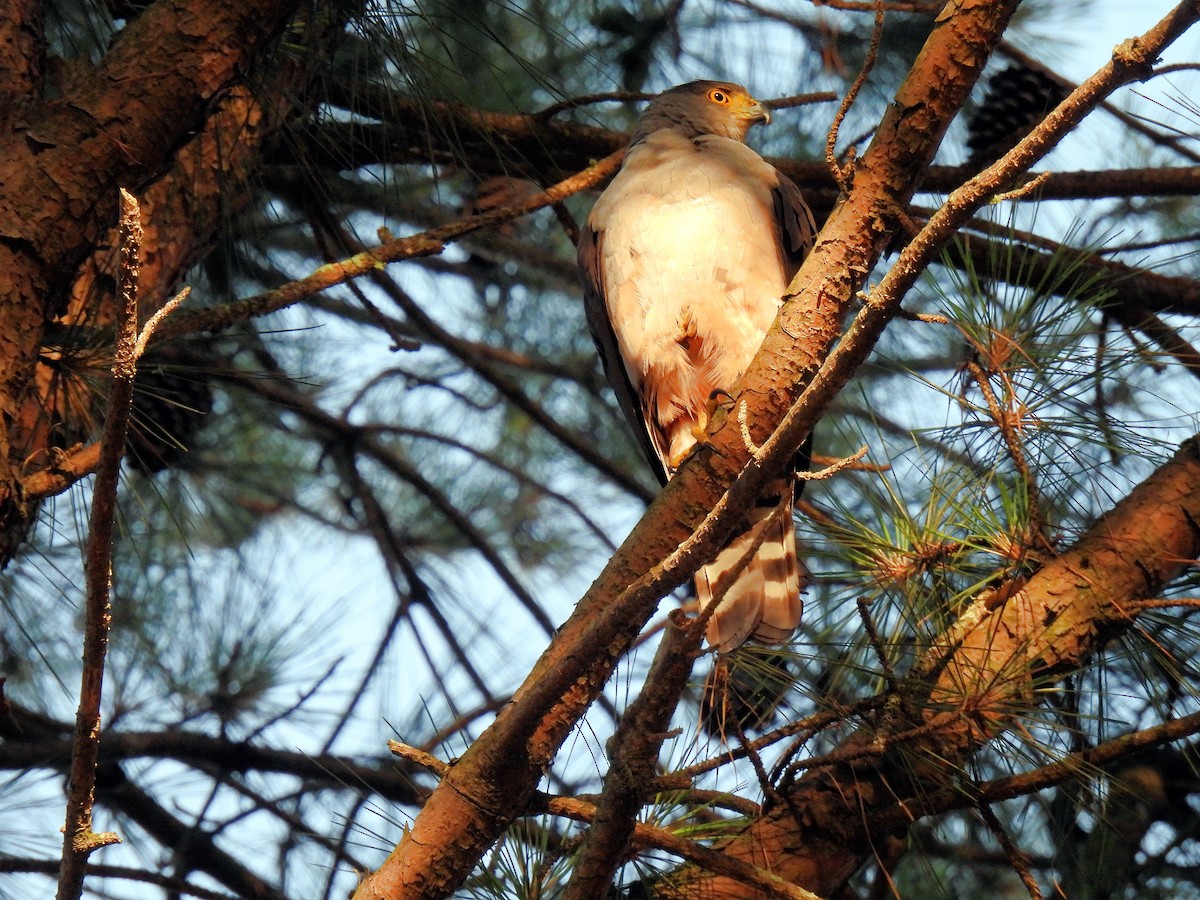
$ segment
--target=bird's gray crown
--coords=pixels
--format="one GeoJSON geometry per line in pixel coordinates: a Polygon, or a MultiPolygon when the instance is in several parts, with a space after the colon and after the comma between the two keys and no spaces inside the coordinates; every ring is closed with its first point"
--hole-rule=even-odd
{"type": "Polygon", "coordinates": [[[666,129],[678,131],[690,138],[706,135],[716,135],[743,142],[750,126],[758,122],[770,122],[770,115],[765,106],[750,95],[746,88],[736,83],[723,81],[699,80],[674,87],[658,95],[642,113],[632,143],[636,143],[655,131],[666,129]]]}

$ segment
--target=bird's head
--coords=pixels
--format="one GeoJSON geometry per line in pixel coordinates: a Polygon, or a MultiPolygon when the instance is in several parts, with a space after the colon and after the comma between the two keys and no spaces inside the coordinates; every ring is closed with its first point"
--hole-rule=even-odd
{"type": "Polygon", "coordinates": [[[657,96],[642,113],[634,139],[634,143],[654,131],[666,128],[682,130],[690,137],[705,135],[717,135],[739,141],[744,141],[749,128],[757,123],[769,124],[770,111],[741,85],[719,81],[694,81],[670,89],[657,96]]]}

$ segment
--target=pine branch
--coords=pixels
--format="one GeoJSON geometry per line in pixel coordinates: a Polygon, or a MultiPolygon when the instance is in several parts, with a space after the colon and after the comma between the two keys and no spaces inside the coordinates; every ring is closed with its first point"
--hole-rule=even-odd
{"type": "MultiPolygon", "coordinates": [[[[302,161],[335,171],[347,171],[370,165],[448,164],[463,167],[480,176],[503,175],[555,181],[626,145],[629,135],[594,126],[560,121],[547,122],[536,115],[496,114],[456,104],[435,102],[376,87],[390,109],[383,124],[329,122],[311,126],[274,146],[267,160],[273,165],[290,166],[302,161]],[[439,123],[435,132],[428,131],[430,121],[439,123]]],[[[1194,196],[1200,192],[1200,166],[1152,166],[1130,169],[1063,171],[1050,172],[1039,193],[1039,200],[1096,199],[1135,196],[1194,196]]],[[[768,160],[798,184],[818,213],[828,211],[837,190],[826,164],[773,157],[768,160]]],[[[925,171],[918,191],[944,195],[962,184],[964,167],[934,165],[925,171]]]]}
{"type": "MultiPolygon", "coordinates": [[[[1086,756],[1075,755],[1024,780],[1020,775],[984,792],[973,791],[969,778],[951,790],[944,787],[950,772],[964,765],[972,753],[1016,722],[1035,701],[1031,687],[1075,669],[1106,642],[1134,624],[1124,605],[1156,591],[1187,567],[1200,551],[1200,437],[1187,442],[1176,455],[1095,524],[1070,551],[1044,565],[1023,588],[993,606],[988,592],[967,609],[908,676],[908,681],[933,677],[920,734],[878,755],[881,736],[876,726],[861,729],[838,748],[848,762],[810,770],[789,792],[789,803],[773,809],[725,847],[725,852],[750,860],[769,853],[776,871],[819,892],[829,891],[870,856],[877,841],[922,813],[993,801],[1047,785],[1046,778],[1061,779],[1086,756]],[[804,810],[804,829],[798,829],[794,809],[804,810]]],[[[1116,753],[1194,733],[1198,722],[1193,715],[1176,725],[1148,730],[1116,753]]],[[[727,881],[679,876],[692,890],[735,891],[727,881]]]]}
{"type": "Polygon", "coordinates": [[[218,846],[211,834],[180,818],[129,779],[119,767],[114,765],[102,769],[97,784],[97,800],[126,816],[162,846],[173,849],[175,868],[182,876],[194,871],[203,872],[238,896],[258,900],[290,900],[285,894],[273,887],[239,860],[218,846]]]}
{"type": "MultiPolygon", "coordinates": [[[[393,760],[383,757],[373,761],[329,754],[316,755],[230,740],[183,729],[172,729],[158,732],[106,731],[98,760],[101,766],[142,758],[172,759],[197,768],[207,765],[219,766],[226,773],[271,773],[290,776],[331,789],[351,788],[365,791],[395,804],[415,805],[421,802],[425,793],[413,785],[411,769],[398,770],[393,760]]],[[[65,771],[70,759],[70,741],[63,737],[50,737],[39,732],[5,740],[0,746],[0,770],[17,772],[37,768],[65,771]]],[[[66,728],[65,723],[54,723],[56,728],[66,728]]],[[[21,731],[29,731],[26,723],[21,731]]]]}
{"type": "Polygon", "coordinates": [[[138,203],[122,189],[120,219],[119,317],[112,386],[106,415],[89,522],[85,561],[86,590],[82,677],[69,777],[63,852],[57,895],[58,900],[78,900],[82,893],[87,862],[91,852],[120,840],[114,832],[96,833],[92,831],[92,810],[100,738],[102,689],[111,617],[112,555],[117,486],[132,401],[138,354],[138,287],[143,234],[138,203]]]}
{"type": "MultiPolygon", "coordinates": [[[[88,866],[88,873],[94,877],[126,881],[154,886],[179,897],[194,897],[200,900],[239,900],[234,895],[209,889],[188,883],[185,879],[163,874],[159,872],[125,866],[98,864],[93,863],[88,866]]],[[[0,858],[0,873],[34,873],[55,876],[62,862],[57,859],[19,858],[6,855],[0,858]]]]}
{"type": "Polygon", "coordinates": [[[515,204],[472,216],[404,238],[397,238],[385,233],[380,245],[343,260],[327,264],[306,277],[253,297],[241,299],[225,305],[180,316],[161,332],[161,339],[203,331],[220,331],[247,320],[282,310],[316,293],[369,273],[384,264],[442,253],[446,245],[464,235],[509,221],[555,203],[580,191],[593,187],[611,175],[619,166],[623,152],[618,152],[566,178],[532,198],[515,204]]]}
{"type": "Polygon", "coordinates": [[[81,896],[88,858],[93,851],[119,841],[117,834],[92,832],[92,805],[100,741],[102,687],[111,619],[112,555],[118,481],[130,415],[137,364],[154,329],[186,297],[186,290],[161,308],[138,332],[139,281],[143,234],[138,203],[131,194],[121,190],[119,314],[112,383],[100,449],[85,551],[86,590],[82,678],[70,769],[62,867],[59,878],[58,900],[76,900],[81,896]]]}

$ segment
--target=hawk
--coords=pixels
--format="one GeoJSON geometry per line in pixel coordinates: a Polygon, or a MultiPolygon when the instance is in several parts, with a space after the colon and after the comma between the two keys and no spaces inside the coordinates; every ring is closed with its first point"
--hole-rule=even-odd
{"type": "MultiPolygon", "coordinates": [[[[731,390],[747,368],[778,312],[782,297],[813,242],[815,222],[796,185],[743,142],[752,124],[770,122],[770,112],[740,85],[718,81],[696,81],[662,92],[642,113],[620,171],[595,204],[580,237],[578,252],[589,325],[615,393],[647,456],[664,484],[702,436],[715,398],[731,390]]],[[[695,575],[700,608],[711,604],[717,581],[757,544],[756,551],[711,617],[706,638],[723,653],[750,639],[765,643],[785,642],[799,623],[801,576],[792,521],[793,477],[771,482],[730,543],[695,575]]]]}

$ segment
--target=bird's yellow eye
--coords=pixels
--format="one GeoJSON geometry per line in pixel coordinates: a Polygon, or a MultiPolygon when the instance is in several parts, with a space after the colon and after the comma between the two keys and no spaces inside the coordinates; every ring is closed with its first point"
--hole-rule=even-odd
{"type": "Polygon", "coordinates": [[[707,92],[707,99],[711,102],[721,105],[728,105],[731,101],[728,93],[721,89],[712,89],[707,92]]]}

